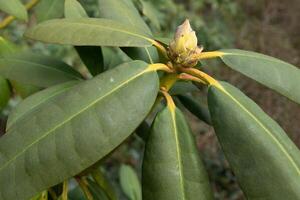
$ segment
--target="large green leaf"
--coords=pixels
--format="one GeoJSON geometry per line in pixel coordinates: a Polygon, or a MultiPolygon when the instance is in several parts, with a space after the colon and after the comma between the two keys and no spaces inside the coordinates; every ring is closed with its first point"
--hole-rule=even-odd
{"type": "Polygon", "coordinates": [[[136,173],[132,167],[128,165],[121,165],[119,173],[120,179],[120,184],[123,191],[129,199],[130,200],[142,200],[142,194],[141,185],[138,177],[136,173]]]}
{"type": "Polygon", "coordinates": [[[50,43],[67,44],[81,46],[125,46],[123,47],[137,46],[141,47],[150,46],[152,42],[151,36],[144,33],[134,27],[121,23],[117,21],[105,19],[87,18],[80,19],[62,19],[50,20],[37,25],[33,28],[28,30],[25,34],[28,38],[50,43]]]}
{"type": "Polygon", "coordinates": [[[204,200],[213,199],[213,198],[207,174],[198,154],[199,154],[193,137],[183,115],[179,109],[169,106],[162,110],[156,117],[146,144],[143,164],[142,183],[144,200],[197,200],[204,200]]]}
{"type": "Polygon", "coordinates": [[[77,174],[95,163],[109,153],[130,135],[146,116],[154,103],[158,90],[158,77],[156,72],[144,62],[140,61],[127,63],[101,74],[91,80],[85,81],[42,104],[36,109],[26,114],[12,126],[8,132],[0,140],[0,194],[1,200],[10,200],[14,199],[25,200],[43,190],[77,174]]]}
{"type": "Polygon", "coordinates": [[[1,112],[2,108],[6,106],[10,98],[11,93],[10,88],[10,87],[7,80],[0,76],[0,110],[1,112]]]}
{"type": "Polygon", "coordinates": [[[40,22],[45,21],[50,19],[59,18],[63,16],[64,10],[64,0],[41,0],[41,2],[37,5],[35,9],[38,22],[40,22]]]}
{"type": "Polygon", "coordinates": [[[0,75],[6,78],[27,84],[43,87],[48,87],[60,83],[72,80],[77,80],[81,79],[80,74],[65,63],[51,57],[37,54],[29,53],[18,53],[16,54],[6,55],[0,58],[0,75]]]}
{"type": "Polygon", "coordinates": [[[261,110],[255,103],[236,88],[226,83],[221,83],[224,89],[220,89],[214,86],[210,87],[208,93],[208,102],[214,128],[227,158],[248,200],[256,199],[273,200],[280,200],[287,199],[289,200],[300,199],[300,154],[299,150],[289,138],[279,125],[261,110]]]}
{"type": "MultiPolygon", "coordinates": [[[[104,71],[104,64],[102,51],[101,47],[95,46],[75,46],[75,48],[80,57],[82,61],[86,66],[91,74],[94,76],[104,71]]],[[[77,0],[66,0],[65,3],[65,17],[74,19],[79,18],[87,18],[88,16],[84,9],[81,5],[77,0]]]]}
{"type": "Polygon", "coordinates": [[[12,125],[22,118],[26,114],[33,111],[39,107],[42,104],[55,98],[55,97],[68,90],[75,86],[79,82],[77,81],[72,81],[60,84],[50,87],[35,94],[29,97],[24,100],[18,105],[14,109],[10,114],[7,121],[6,130],[8,131],[12,125]]]}
{"type": "Polygon", "coordinates": [[[133,4],[131,0],[108,0],[110,1],[104,0],[98,0],[99,4],[100,14],[101,17],[114,20],[130,25],[138,30],[145,33],[147,35],[151,35],[151,31],[147,25],[143,20],[139,14],[138,11],[133,4]]]}
{"type": "Polygon", "coordinates": [[[142,13],[147,17],[157,30],[160,30],[160,22],[158,17],[160,14],[160,13],[153,4],[153,2],[144,0],[140,0],[140,1],[142,5],[142,13]]]}
{"type": "Polygon", "coordinates": [[[226,49],[220,51],[224,53],[221,56],[221,58],[225,63],[227,65],[233,69],[249,77],[270,88],[285,96],[294,101],[300,104],[300,89],[299,85],[300,79],[300,69],[298,69],[294,66],[290,64],[275,58],[261,54],[253,52],[246,51],[234,49],[226,49]]]}
{"type": "Polygon", "coordinates": [[[136,47],[125,47],[121,48],[131,59],[136,60],[142,60],[149,63],[158,63],[159,61],[159,56],[157,51],[155,47],[153,46],[149,47],[140,48],[136,47]]]}
{"type": "Polygon", "coordinates": [[[1,10],[16,17],[17,18],[28,21],[28,16],[27,11],[25,7],[21,2],[20,0],[0,0],[0,10],[1,10]]]}

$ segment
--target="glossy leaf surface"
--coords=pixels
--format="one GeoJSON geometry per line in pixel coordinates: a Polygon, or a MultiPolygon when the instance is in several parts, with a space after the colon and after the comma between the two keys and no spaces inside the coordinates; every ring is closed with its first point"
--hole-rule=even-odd
{"type": "Polygon", "coordinates": [[[263,199],[267,200],[300,199],[300,154],[299,150],[277,123],[267,115],[255,103],[236,88],[226,83],[221,83],[225,90],[221,90],[214,86],[210,87],[208,93],[208,102],[213,124],[220,143],[231,166],[247,198],[251,200],[263,199]]]}
{"type": "Polygon", "coordinates": [[[63,16],[64,8],[64,0],[39,0],[42,2],[39,2],[35,9],[38,22],[42,22],[48,20],[62,17],[63,16]]]}
{"type": "Polygon", "coordinates": [[[300,104],[300,89],[299,85],[300,79],[300,70],[294,66],[290,64],[275,58],[261,54],[253,52],[246,51],[234,49],[220,50],[225,54],[220,57],[229,67],[247,76],[272,89],[294,101],[300,104]]]}
{"type": "Polygon", "coordinates": [[[1,10],[16,17],[17,18],[27,21],[28,17],[27,11],[25,7],[21,2],[20,0],[0,0],[0,10],[1,10]]]}
{"type": "Polygon", "coordinates": [[[196,147],[195,141],[192,135],[183,115],[179,109],[168,107],[158,113],[152,126],[152,130],[147,140],[143,164],[142,182],[143,190],[143,200],[175,200],[211,200],[213,198],[207,174],[198,154],[199,153],[196,147]]]}
{"type": "Polygon", "coordinates": [[[141,47],[150,46],[152,41],[150,36],[135,28],[131,26],[123,24],[117,21],[105,19],[87,18],[82,18],[80,19],[62,19],[50,20],[37,25],[33,28],[28,30],[25,34],[28,38],[44,42],[60,44],[65,44],[81,46],[122,46],[124,47],[137,46],[141,47]]]}
{"type": "Polygon", "coordinates": [[[88,81],[84,81],[71,89],[44,103],[15,123],[5,135],[0,138],[0,194],[1,200],[9,200],[13,199],[26,200],[41,191],[81,172],[108,154],[130,135],[147,115],[154,103],[158,90],[158,77],[156,71],[140,60],[121,65],[88,81]]]}
{"type": "Polygon", "coordinates": [[[73,87],[80,82],[76,81],[71,81],[69,82],[68,82],[53,86],[48,88],[28,97],[15,107],[9,115],[7,122],[6,129],[7,130],[9,130],[11,126],[24,116],[26,114],[37,109],[38,109],[39,106],[48,101],[52,101],[50,100],[53,99],[57,96],[73,87]]]}
{"type": "Polygon", "coordinates": [[[120,184],[123,191],[129,199],[130,200],[142,200],[142,194],[141,185],[138,177],[136,173],[132,167],[128,165],[121,165],[119,173],[120,180],[120,184]]]}
{"type": "Polygon", "coordinates": [[[72,80],[77,80],[81,79],[81,75],[79,73],[63,62],[51,57],[37,54],[29,53],[19,53],[17,54],[13,54],[0,57],[0,75],[8,79],[11,79],[22,83],[29,84],[42,87],[46,87],[54,85],[60,83],[72,80]]]}

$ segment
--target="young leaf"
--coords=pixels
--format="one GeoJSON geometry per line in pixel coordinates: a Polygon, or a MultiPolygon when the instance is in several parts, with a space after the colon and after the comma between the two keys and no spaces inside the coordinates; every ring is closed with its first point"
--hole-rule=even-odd
{"type": "Polygon", "coordinates": [[[63,16],[64,8],[64,0],[41,0],[40,4],[39,2],[35,9],[38,22],[42,22],[50,19],[59,18],[63,16]]]}
{"type": "Polygon", "coordinates": [[[0,10],[1,10],[16,17],[16,18],[27,21],[28,20],[28,16],[27,11],[25,7],[21,2],[20,0],[0,0],[0,10]]]}
{"type": "Polygon", "coordinates": [[[199,154],[193,137],[183,115],[180,110],[169,105],[168,107],[159,112],[155,119],[151,132],[146,143],[142,174],[143,200],[173,200],[177,199],[188,200],[211,200],[213,198],[207,174],[198,154],[199,154]]]}
{"type": "Polygon", "coordinates": [[[17,53],[0,57],[0,75],[8,79],[14,80],[22,83],[29,84],[36,86],[45,87],[51,86],[56,84],[72,80],[81,80],[81,75],[65,63],[51,57],[37,54],[29,53],[17,53]]]}
{"type": "Polygon", "coordinates": [[[300,70],[294,66],[290,64],[275,58],[261,54],[253,52],[246,51],[234,49],[219,50],[222,53],[221,58],[227,66],[249,77],[270,88],[285,96],[294,101],[300,104],[300,89],[299,85],[300,79],[300,70]]]}
{"type": "Polygon", "coordinates": [[[10,88],[10,87],[7,80],[0,76],[0,111],[6,106],[10,98],[11,93],[10,88]]]}
{"type": "Polygon", "coordinates": [[[64,13],[66,18],[84,18],[88,17],[87,13],[86,12],[79,2],[76,0],[65,0],[64,13]]]}
{"type": "Polygon", "coordinates": [[[151,31],[147,25],[143,20],[139,14],[138,11],[133,4],[131,0],[108,0],[110,1],[104,0],[98,0],[99,3],[100,15],[103,18],[114,20],[130,25],[136,29],[139,30],[147,35],[152,35],[151,31]]]}
{"type": "Polygon", "coordinates": [[[132,167],[128,165],[121,165],[119,173],[120,180],[120,184],[123,191],[129,199],[130,200],[142,200],[142,196],[141,185],[138,177],[136,173],[132,167]]]}
{"type": "Polygon", "coordinates": [[[249,199],[262,199],[271,200],[294,199],[300,199],[300,154],[299,150],[289,138],[279,125],[261,110],[255,103],[236,88],[226,83],[221,83],[223,89],[213,86],[210,87],[208,93],[208,102],[213,124],[220,143],[231,166],[248,200],[249,199]]]}
{"type": "Polygon", "coordinates": [[[19,120],[26,114],[36,109],[42,104],[55,98],[55,97],[68,90],[75,86],[79,82],[77,81],[72,81],[60,84],[50,87],[35,94],[29,97],[24,100],[18,105],[14,109],[10,114],[8,117],[6,128],[7,132],[9,130],[11,126],[19,120]]]}
{"type": "Polygon", "coordinates": [[[136,61],[121,65],[88,81],[84,81],[67,91],[42,104],[36,109],[26,114],[12,126],[8,132],[0,138],[0,194],[1,200],[9,200],[13,199],[26,200],[37,193],[81,172],[108,154],[131,134],[147,115],[155,101],[158,90],[158,76],[152,67],[141,61],[136,61]]]}
{"type": "Polygon", "coordinates": [[[152,42],[151,36],[147,35],[131,26],[123,24],[119,22],[111,20],[106,19],[86,18],[80,19],[62,19],[50,20],[37,25],[33,28],[28,30],[25,34],[26,37],[37,40],[50,43],[63,44],[82,46],[121,46],[125,47],[136,46],[142,47],[151,46],[152,42]]]}

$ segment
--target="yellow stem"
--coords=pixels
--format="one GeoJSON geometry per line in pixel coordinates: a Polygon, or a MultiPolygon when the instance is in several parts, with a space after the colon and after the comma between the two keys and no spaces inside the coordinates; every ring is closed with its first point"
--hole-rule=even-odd
{"type": "Polygon", "coordinates": [[[189,81],[198,82],[206,85],[208,84],[204,81],[196,77],[186,73],[182,73],[178,75],[178,79],[185,80],[185,81],[189,81]]]}
{"type": "Polygon", "coordinates": [[[160,70],[165,71],[169,73],[171,73],[175,71],[168,66],[162,63],[156,63],[154,64],[150,64],[146,70],[153,71],[155,71],[160,70]]]}
{"type": "Polygon", "coordinates": [[[77,181],[80,187],[84,193],[86,198],[88,199],[86,200],[92,200],[94,199],[89,189],[88,188],[88,184],[85,178],[81,177],[76,177],[76,181],[77,181]]]}
{"type": "MultiPolygon", "coordinates": [[[[11,15],[10,16],[6,16],[8,17],[4,18],[2,22],[0,22],[0,29],[2,29],[9,25],[10,23],[16,19],[17,18],[11,15]]],[[[26,4],[25,7],[28,11],[29,10],[36,5],[39,1],[40,0],[32,0],[26,4]]]]}
{"type": "Polygon", "coordinates": [[[167,105],[171,111],[175,111],[176,106],[171,96],[167,91],[162,88],[160,91],[162,95],[163,93],[164,98],[166,99],[167,105]]]}
{"type": "Polygon", "coordinates": [[[152,40],[152,44],[159,50],[166,59],[168,59],[167,51],[165,47],[158,42],[154,40],[152,40]]]}
{"type": "Polygon", "coordinates": [[[219,51],[212,51],[210,52],[202,52],[193,56],[193,59],[200,59],[198,60],[204,59],[208,59],[220,57],[223,55],[224,55],[224,53],[219,51]]]}
{"type": "Polygon", "coordinates": [[[61,200],[68,200],[68,180],[65,180],[63,183],[63,191],[61,196],[61,200]]]}
{"type": "Polygon", "coordinates": [[[212,85],[217,87],[222,90],[224,90],[223,86],[221,86],[221,84],[219,82],[209,75],[197,69],[193,68],[186,68],[180,67],[182,68],[179,68],[180,71],[191,75],[196,77],[200,79],[204,82],[209,85],[212,85]]]}

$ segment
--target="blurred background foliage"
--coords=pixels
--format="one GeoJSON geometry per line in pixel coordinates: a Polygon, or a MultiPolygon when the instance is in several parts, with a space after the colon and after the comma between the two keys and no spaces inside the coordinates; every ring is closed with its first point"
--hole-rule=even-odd
{"type": "MultiPolygon", "coordinates": [[[[133,0],[138,9],[157,37],[166,37],[171,38],[176,28],[186,18],[190,19],[193,28],[197,33],[199,44],[204,46],[205,51],[214,50],[222,48],[238,48],[256,51],[282,59],[300,67],[300,22],[300,0],[253,0],[249,1],[239,0],[133,0]]],[[[255,82],[227,68],[218,61],[202,62],[203,69],[219,79],[228,81],[236,85],[255,101],[284,128],[295,143],[300,147],[300,131],[299,127],[300,115],[300,108],[295,104],[269,90],[255,82]]],[[[199,120],[186,110],[190,125],[197,139],[197,144],[208,171],[215,193],[216,199],[229,200],[245,199],[237,184],[234,176],[230,169],[217,141],[212,128],[199,120]]],[[[30,21],[26,23],[16,20],[4,29],[0,30],[1,36],[12,42],[20,49],[28,49],[48,55],[53,55],[62,59],[84,73],[86,70],[75,51],[71,46],[48,45],[26,40],[21,36],[27,28],[35,24],[42,19],[38,10],[39,5],[30,10],[30,21]]],[[[102,161],[102,170],[115,187],[120,199],[126,199],[126,188],[122,191],[120,182],[120,163],[131,165],[140,177],[142,155],[144,142],[135,134],[125,142],[109,156],[102,161]]],[[[6,118],[10,111],[23,98],[39,90],[39,88],[11,81],[10,84],[14,86],[15,90],[11,95],[10,102],[1,110],[0,132],[4,134],[6,118]]],[[[99,6],[97,0],[80,0],[90,17],[99,17],[99,6]]],[[[116,55],[115,64],[130,59],[123,53],[114,49],[116,55]]],[[[193,94],[194,98],[205,103],[205,89],[201,87],[201,93],[193,94]]],[[[54,17],[62,17],[62,13],[58,9],[54,17]]],[[[0,20],[7,15],[0,12],[0,20]]]]}

